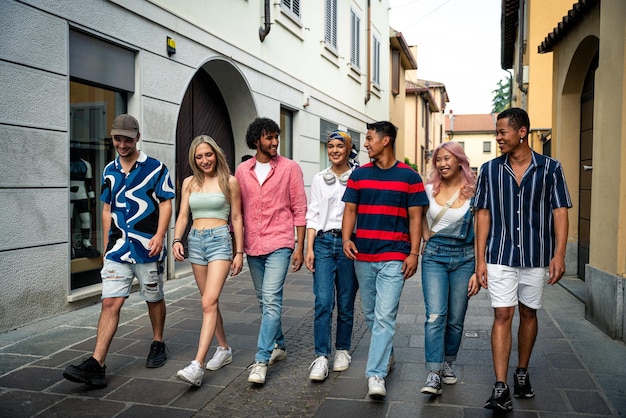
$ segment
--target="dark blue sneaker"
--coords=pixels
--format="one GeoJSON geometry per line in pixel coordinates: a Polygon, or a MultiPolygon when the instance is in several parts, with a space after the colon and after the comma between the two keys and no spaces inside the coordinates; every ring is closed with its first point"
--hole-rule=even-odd
{"type": "Polygon", "coordinates": [[[485,408],[498,411],[509,411],[513,409],[512,402],[509,389],[505,383],[501,382],[496,382],[492,392],[492,395],[485,404],[484,407],[485,408]]]}
{"type": "Polygon", "coordinates": [[[146,368],[157,368],[163,366],[167,360],[166,347],[164,342],[157,341],[153,341],[151,345],[151,349],[146,361],[146,368]]]}
{"type": "Polygon", "coordinates": [[[106,386],[105,375],[105,370],[106,366],[100,366],[99,362],[94,357],[90,357],[82,362],[79,366],[71,365],[67,366],[63,373],[64,378],[70,381],[78,383],[83,383],[92,386],[97,386],[102,387],[106,386]]]}

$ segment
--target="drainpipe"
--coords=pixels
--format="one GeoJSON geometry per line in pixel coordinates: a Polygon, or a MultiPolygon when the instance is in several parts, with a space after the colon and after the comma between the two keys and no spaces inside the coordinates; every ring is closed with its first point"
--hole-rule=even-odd
{"type": "Polygon", "coordinates": [[[264,5],[265,14],[264,17],[264,27],[260,27],[259,30],[259,37],[261,42],[263,42],[266,37],[269,33],[271,28],[270,4],[270,0],[265,0],[264,5]]]}
{"type": "Polygon", "coordinates": [[[365,104],[367,104],[371,98],[371,37],[371,0],[368,0],[367,5],[367,64],[366,77],[367,87],[365,99],[365,104]]]}
{"type": "Polygon", "coordinates": [[[523,52],[526,22],[525,21],[525,14],[526,2],[522,0],[520,2],[519,20],[518,45],[519,43],[518,56],[518,72],[517,76],[518,86],[519,90],[524,94],[527,94],[528,90],[523,88],[523,52]]]}

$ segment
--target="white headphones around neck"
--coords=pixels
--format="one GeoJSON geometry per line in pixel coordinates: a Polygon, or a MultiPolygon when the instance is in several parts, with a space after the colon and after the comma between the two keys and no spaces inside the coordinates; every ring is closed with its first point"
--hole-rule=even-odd
{"type": "MultiPolygon", "coordinates": [[[[325,183],[331,185],[335,183],[337,177],[334,173],[329,167],[323,174],[323,178],[325,182],[325,183]]],[[[348,170],[339,177],[339,180],[342,185],[347,185],[348,180],[352,171],[348,170]]]]}

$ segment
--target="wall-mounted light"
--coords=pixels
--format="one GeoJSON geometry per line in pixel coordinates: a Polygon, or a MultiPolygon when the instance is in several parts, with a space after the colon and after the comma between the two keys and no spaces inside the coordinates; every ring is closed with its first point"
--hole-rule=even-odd
{"type": "Polygon", "coordinates": [[[166,39],[166,48],[168,56],[170,56],[170,57],[176,53],[176,43],[172,38],[168,36],[166,39]]]}

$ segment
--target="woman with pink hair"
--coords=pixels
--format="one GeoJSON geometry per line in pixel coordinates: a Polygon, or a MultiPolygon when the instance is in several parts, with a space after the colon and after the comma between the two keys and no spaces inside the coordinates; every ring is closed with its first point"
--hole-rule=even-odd
{"type": "Polygon", "coordinates": [[[420,391],[425,394],[438,395],[442,394],[442,383],[453,384],[458,381],[450,365],[456,358],[460,345],[469,297],[478,293],[480,286],[475,276],[474,235],[473,214],[471,208],[471,201],[474,195],[476,186],[476,177],[470,168],[468,159],[461,145],[453,141],[440,144],[433,152],[432,167],[425,189],[430,203],[423,222],[422,269],[422,284],[426,310],[425,333],[425,348],[426,368],[429,372],[425,385],[420,391]]]}

